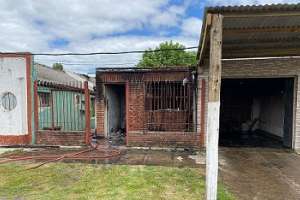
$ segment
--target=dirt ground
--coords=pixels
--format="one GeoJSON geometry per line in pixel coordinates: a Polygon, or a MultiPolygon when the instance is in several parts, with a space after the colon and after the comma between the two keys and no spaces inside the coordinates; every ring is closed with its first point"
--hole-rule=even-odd
{"type": "Polygon", "coordinates": [[[219,169],[220,173],[220,181],[224,183],[227,187],[238,199],[247,200],[300,200],[300,155],[288,151],[283,149],[244,148],[221,148],[220,153],[220,165],[219,169]]]}

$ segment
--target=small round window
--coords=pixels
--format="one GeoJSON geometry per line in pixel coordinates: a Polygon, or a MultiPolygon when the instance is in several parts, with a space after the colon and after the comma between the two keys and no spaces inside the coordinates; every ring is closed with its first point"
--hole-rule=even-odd
{"type": "Polygon", "coordinates": [[[17,100],[14,94],[10,92],[7,92],[3,94],[1,99],[2,105],[2,106],[5,110],[9,111],[13,110],[16,106],[17,104],[17,100]]]}

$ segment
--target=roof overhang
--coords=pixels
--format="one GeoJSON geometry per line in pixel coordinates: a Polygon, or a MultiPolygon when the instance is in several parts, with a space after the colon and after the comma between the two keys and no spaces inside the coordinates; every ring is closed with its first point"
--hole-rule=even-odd
{"type": "Polygon", "coordinates": [[[246,58],[263,57],[300,56],[300,4],[278,4],[276,5],[250,6],[218,7],[208,7],[205,11],[198,51],[198,58],[200,63],[209,57],[210,35],[210,30],[212,19],[212,15],[218,14],[223,16],[222,43],[222,59],[246,58]]]}

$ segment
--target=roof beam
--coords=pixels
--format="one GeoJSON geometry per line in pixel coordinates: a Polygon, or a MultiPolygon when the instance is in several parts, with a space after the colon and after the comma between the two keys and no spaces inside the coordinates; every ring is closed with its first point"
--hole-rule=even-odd
{"type": "Polygon", "coordinates": [[[267,49],[265,48],[251,48],[253,49],[248,49],[244,50],[238,49],[235,50],[231,49],[224,49],[223,52],[223,58],[225,59],[236,58],[240,58],[259,57],[273,57],[292,56],[300,56],[300,48],[286,48],[288,49],[278,48],[280,49],[272,48],[267,49]]]}
{"type": "Polygon", "coordinates": [[[248,44],[248,45],[254,43],[262,43],[266,44],[269,43],[283,43],[281,42],[291,43],[300,42],[300,36],[297,37],[293,36],[294,37],[278,37],[260,38],[250,38],[249,40],[249,37],[243,38],[239,38],[239,40],[235,39],[237,38],[235,37],[230,38],[230,41],[227,37],[227,40],[223,41],[224,44],[228,45],[248,44]]]}
{"type": "Polygon", "coordinates": [[[242,28],[224,28],[224,34],[243,34],[243,33],[247,34],[251,32],[257,33],[268,32],[300,32],[300,26],[295,26],[297,27],[252,27],[246,28],[248,27],[242,28]]]}
{"type": "Polygon", "coordinates": [[[240,43],[236,43],[230,44],[224,42],[223,45],[223,49],[228,50],[232,49],[235,50],[244,50],[253,48],[258,49],[256,48],[263,49],[269,49],[278,48],[282,49],[295,48],[299,48],[299,52],[300,50],[300,40],[295,40],[295,42],[280,42],[282,41],[276,42],[253,42],[248,43],[248,41],[240,41],[240,43]]]}
{"type": "Polygon", "coordinates": [[[200,48],[199,59],[199,63],[202,62],[203,58],[204,51],[205,51],[208,44],[209,38],[209,34],[212,22],[212,15],[208,13],[206,17],[205,26],[203,33],[202,32],[203,36],[202,39],[200,41],[201,46],[200,48]]]}

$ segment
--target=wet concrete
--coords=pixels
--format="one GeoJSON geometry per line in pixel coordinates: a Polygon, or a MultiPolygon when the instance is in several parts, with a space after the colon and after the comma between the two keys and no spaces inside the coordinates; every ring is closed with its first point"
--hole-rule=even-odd
{"type": "Polygon", "coordinates": [[[245,148],[221,148],[220,153],[220,168],[219,166],[220,176],[219,180],[224,183],[227,187],[238,199],[247,200],[300,200],[300,156],[283,149],[245,148]]]}
{"type": "Polygon", "coordinates": [[[163,166],[184,167],[199,167],[199,165],[189,156],[197,154],[195,152],[185,151],[179,151],[153,150],[152,150],[130,149],[132,150],[127,150],[117,163],[120,164],[142,165],[156,165],[163,166]]]}

